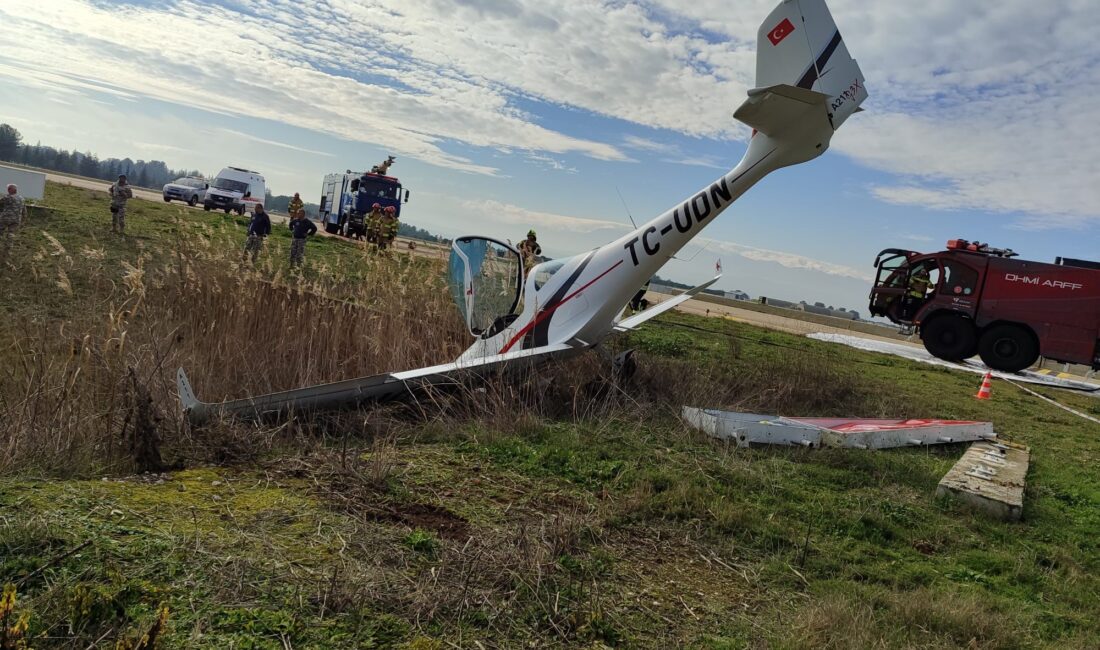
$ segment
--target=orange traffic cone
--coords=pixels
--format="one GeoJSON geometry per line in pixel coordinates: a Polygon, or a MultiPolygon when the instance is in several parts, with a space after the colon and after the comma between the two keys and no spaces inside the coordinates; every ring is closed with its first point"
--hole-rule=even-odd
{"type": "Polygon", "coordinates": [[[992,377],[991,372],[987,372],[984,377],[980,388],[975,397],[980,400],[987,400],[991,399],[991,388],[992,390],[991,381],[992,377]]]}

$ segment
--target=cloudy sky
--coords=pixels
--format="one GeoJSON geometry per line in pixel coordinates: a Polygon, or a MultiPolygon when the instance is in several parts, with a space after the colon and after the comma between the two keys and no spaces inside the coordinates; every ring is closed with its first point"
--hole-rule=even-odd
{"type": "MultiPolygon", "coordinates": [[[[0,119],[17,127],[27,140],[111,156],[166,160],[170,166],[214,171],[229,164],[261,170],[275,193],[301,192],[316,202],[324,173],[369,167],[391,153],[399,159],[392,171],[413,193],[403,219],[442,235],[483,233],[516,239],[533,226],[549,255],[569,255],[621,235],[630,219],[647,220],[709,183],[740,160],[748,133],[730,116],[753,84],[756,30],[776,0],[233,0],[217,3],[89,0],[4,0],[0,5],[0,119]]],[[[1096,0],[925,0],[921,2],[829,0],[850,52],[860,61],[871,98],[834,138],[832,150],[814,162],[770,175],[717,220],[660,274],[686,282],[706,280],[720,257],[726,274],[719,287],[795,300],[816,300],[865,312],[872,260],[881,248],[937,249],[953,236],[988,241],[1048,262],[1056,255],[1100,259],[1100,43],[1091,32],[1096,0]]]]}

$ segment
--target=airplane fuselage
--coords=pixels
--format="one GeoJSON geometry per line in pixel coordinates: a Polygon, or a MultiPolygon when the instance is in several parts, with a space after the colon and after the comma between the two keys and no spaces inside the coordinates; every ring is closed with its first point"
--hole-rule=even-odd
{"type": "Polygon", "coordinates": [[[523,307],[518,318],[504,330],[490,337],[478,339],[459,359],[466,360],[562,343],[585,347],[597,344],[610,334],[625,305],[641,286],[739,197],[771,171],[814,158],[826,150],[833,131],[826,119],[807,119],[800,128],[789,130],[776,139],[760,132],[754,135],[741,162],[726,174],[646,224],[606,245],[564,260],[545,262],[532,269],[525,281],[523,307]],[[545,283],[539,283],[548,268],[553,268],[553,273],[545,283]]]}

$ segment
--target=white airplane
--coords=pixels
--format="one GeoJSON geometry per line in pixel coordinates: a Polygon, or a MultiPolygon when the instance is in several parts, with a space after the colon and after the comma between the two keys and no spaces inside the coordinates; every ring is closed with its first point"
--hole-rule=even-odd
{"type": "Polygon", "coordinates": [[[453,241],[448,278],[453,297],[475,341],[455,362],[421,369],[370,376],[214,404],[198,401],[181,367],[177,380],[182,407],[194,424],[220,415],[253,418],[271,413],[336,408],[395,398],[425,388],[485,375],[507,367],[525,367],[593,348],[613,333],[627,331],[672,308],[716,282],[717,278],[628,318],[621,318],[627,303],[639,288],[708,224],[752,186],[773,170],[815,159],[827,149],[833,134],[867,97],[862,73],[844,44],[824,0],[782,0],[758,30],[756,84],[733,116],[754,130],[749,146],[740,163],[720,178],[646,224],[615,241],[580,255],[537,264],[525,277],[520,253],[509,244],[488,237],[464,236],[453,241]]]}

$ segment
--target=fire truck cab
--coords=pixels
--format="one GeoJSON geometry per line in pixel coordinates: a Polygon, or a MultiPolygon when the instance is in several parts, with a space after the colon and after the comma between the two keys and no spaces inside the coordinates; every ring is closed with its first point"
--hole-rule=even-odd
{"type": "Polygon", "coordinates": [[[900,249],[885,249],[875,258],[876,278],[870,294],[870,313],[903,325],[918,327],[923,344],[932,355],[952,362],[979,355],[986,366],[1013,373],[1033,365],[1040,355],[1057,361],[1084,364],[1100,370],[1100,264],[1060,257],[1055,264],[1017,260],[1014,252],[960,239],[949,241],[945,251],[926,254],[900,249]]]}

